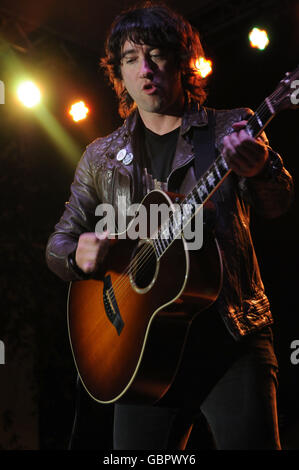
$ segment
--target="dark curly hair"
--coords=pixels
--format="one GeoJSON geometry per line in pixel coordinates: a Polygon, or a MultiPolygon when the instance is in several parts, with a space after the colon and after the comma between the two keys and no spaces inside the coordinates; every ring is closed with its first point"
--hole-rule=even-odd
{"type": "Polygon", "coordinates": [[[195,68],[195,61],[204,54],[198,32],[182,16],[165,5],[146,2],[141,5],[124,11],[113,22],[107,38],[105,47],[106,57],[102,58],[100,62],[114,88],[119,99],[119,113],[124,119],[134,108],[134,102],[122,84],[121,66],[121,50],[126,40],[141,45],[145,44],[153,47],[157,47],[172,52],[178,68],[181,72],[182,83],[187,99],[194,99],[201,104],[205,101],[206,97],[205,87],[206,83],[195,68]]]}

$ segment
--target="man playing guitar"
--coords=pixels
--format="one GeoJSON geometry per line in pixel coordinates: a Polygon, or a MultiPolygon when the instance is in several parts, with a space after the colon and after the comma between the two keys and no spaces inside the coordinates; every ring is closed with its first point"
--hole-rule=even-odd
{"type": "MultiPolygon", "coordinates": [[[[274,352],[271,326],[273,321],[268,299],[265,293],[249,229],[250,207],[266,218],[277,217],[286,211],[292,201],[292,180],[279,155],[270,148],[265,133],[250,134],[248,124],[254,113],[249,109],[211,110],[203,106],[206,97],[204,82],[194,68],[194,62],[203,52],[198,34],[185,19],[165,6],[146,4],[123,13],[115,19],[106,42],[106,57],[101,60],[119,98],[121,116],[125,118],[124,124],[110,135],[96,140],[88,146],[77,167],[69,201],[62,216],[48,242],[47,261],[50,269],[66,281],[89,283],[99,273],[111,254],[111,241],[108,232],[95,234],[95,208],[102,203],[108,203],[117,208],[119,196],[124,196],[129,203],[138,202],[150,191],[157,189],[179,194],[187,194],[215,158],[216,152],[221,154],[229,173],[204,210],[206,224],[217,241],[221,258],[221,286],[213,302],[193,321],[173,386],[153,404],[115,400],[114,449],[185,449],[194,422],[203,414],[209,426],[217,449],[280,449],[276,404],[277,376],[277,360],[274,352]],[[203,152],[203,141],[208,151],[203,152]]],[[[123,312],[119,307],[119,319],[125,320],[114,336],[122,339],[127,325],[123,312]]],[[[115,299],[106,295],[109,308],[117,310],[115,299]]],[[[176,309],[184,311],[184,303],[176,309]]],[[[219,165],[214,172],[222,173],[219,165]]],[[[169,279],[175,274],[168,272],[169,279]]]]}

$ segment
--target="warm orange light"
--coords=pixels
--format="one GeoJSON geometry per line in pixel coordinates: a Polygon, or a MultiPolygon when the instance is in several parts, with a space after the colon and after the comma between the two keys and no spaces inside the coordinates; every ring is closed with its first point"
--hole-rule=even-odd
{"type": "Polygon", "coordinates": [[[267,46],[269,43],[269,39],[266,31],[264,30],[260,30],[259,28],[255,27],[250,31],[249,36],[250,43],[251,47],[256,48],[260,50],[264,50],[267,46]]]}
{"type": "Polygon", "coordinates": [[[79,101],[81,102],[74,103],[69,111],[69,113],[72,117],[75,122],[77,122],[86,118],[89,111],[88,107],[86,107],[84,102],[83,101],[79,101]]]}
{"type": "Polygon", "coordinates": [[[212,71],[212,61],[210,60],[205,59],[204,57],[201,57],[195,61],[195,67],[198,72],[202,78],[204,78],[209,75],[212,71]]]}

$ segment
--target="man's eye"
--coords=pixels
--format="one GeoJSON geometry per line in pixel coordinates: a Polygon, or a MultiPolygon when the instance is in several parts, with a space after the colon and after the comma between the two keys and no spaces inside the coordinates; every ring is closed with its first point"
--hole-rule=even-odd
{"type": "Polygon", "coordinates": [[[136,61],[136,58],[127,58],[126,61],[126,63],[132,63],[136,61]]]}

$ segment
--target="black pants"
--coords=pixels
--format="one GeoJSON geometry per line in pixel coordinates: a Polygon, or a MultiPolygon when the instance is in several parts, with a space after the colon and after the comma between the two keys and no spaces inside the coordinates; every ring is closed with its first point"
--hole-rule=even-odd
{"type": "MultiPolygon", "coordinates": [[[[247,449],[280,449],[280,444],[277,419],[276,397],[277,387],[277,367],[272,341],[272,334],[270,328],[237,345],[219,321],[205,317],[206,325],[200,320],[200,330],[195,325],[186,349],[178,379],[171,390],[154,406],[116,404],[114,416],[114,450],[158,450],[185,449],[193,426],[198,421],[203,422],[202,415],[205,417],[213,437],[214,448],[234,450],[247,449]]],[[[198,442],[198,449],[202,448],[198,442]]]]}

